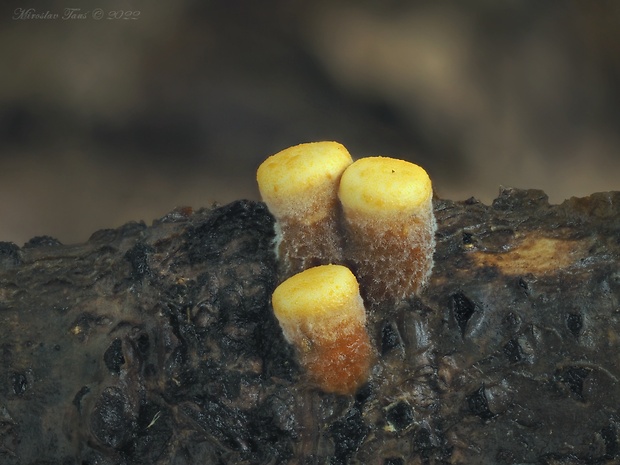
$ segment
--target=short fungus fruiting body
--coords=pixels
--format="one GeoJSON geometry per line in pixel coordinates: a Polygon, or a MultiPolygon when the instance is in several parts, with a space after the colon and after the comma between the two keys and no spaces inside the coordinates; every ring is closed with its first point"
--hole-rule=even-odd
{"type": "Polygon", "coordinates": [[[347,238],[345,249],[347,258],[352,264],[366,298],[372,303],[404,299],[420,291],[427,281],[432,270],[436,225],[432,204],[432,183],[426,171],[417,165],[401,160],[384,157],[370,157],[360,159],[348,167],[342,175],[339,187],[339,195],[345,219],[347,238]]]}
{"type": "Polygon", "coordinates": [[[327,141],[302,144],[288,148],[270,157],[261,164],[257,173],[257,180],[261,196],[276,219],[276,250],[282,267],[281,274],[286,277],[312,266],[342,262],[342,248],[341,239],[338,233],[338,203],[337,190],[342,173],[353,161],[349,153],[344,146],[336,142],[327,141]]]}
{"type": "Polygon", "coordinates": [[[373,351],[366,327],[366,315],[357,280],[348,268],[338,265],[324,265],[308,269],[291,277],[279,285],[273,293],[272,302],[275,315],[279,322],[286,340],[295,347],[301,363],[311,381],[324,391],[341,394],[352,394],[367,379],[373,358],[373,351]]]}

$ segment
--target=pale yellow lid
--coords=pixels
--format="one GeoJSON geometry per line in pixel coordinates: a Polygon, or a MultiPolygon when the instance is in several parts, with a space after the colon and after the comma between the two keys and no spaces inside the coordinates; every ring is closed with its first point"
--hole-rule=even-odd
{"type": "Polygon", "coordinates": [[[360,159],[349,166],[342,175],[338,195],[345,209],[369,216],[387,216],[404,213],[415,212],[420,208],[426,208],[432,196],[432,185],[429,177],[425,170],[418,165],[402,160],[384,157],[370,157],[360,159]]]}
{"type": "MultiPolygon", "coordinates": [[[[326,141],[301,144],[288,148],[266,159],[259,167],[257,173],[257,178],[260,194],[270,210],[276,216],[287,216],[304,215],[309,210],[321,209],[321,205],[325,205],[325,209],[331,208],[331,203],[337,199],[337,191],[338,183],[343,172],[352,162],[351,156],[345,147],[337,142],[326,141]]],[[[327,214],[327,211],[318,213],[318,220],[323,214],[327,214]]]]}
{"type": "Polygon", "coordinates": [[[359,285],[353,273],[346,267],[339,265],[324,265],[308,269],[291,277],[278,286],[273,293],[272,300],[275,316],[281,321],[307,320],[312,319],[323,320],[327,318],[339,320],[343,313],[358,313],[359,295],[359,285]]]}

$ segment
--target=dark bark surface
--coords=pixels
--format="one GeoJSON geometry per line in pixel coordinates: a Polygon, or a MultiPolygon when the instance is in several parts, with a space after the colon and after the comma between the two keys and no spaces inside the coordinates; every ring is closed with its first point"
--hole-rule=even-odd
{"type": "Polygon", "coordinates": [[[620,193],[602,193],[552,206],[541,191],[504,190],[490,207],[474,201],[435,200],[438,229],[434,273],[424,294],[401,304],[369,309],[369,330],[380,355],[368,383],[351,397],[322,394],[308,385],[272,313],[269,299],[279,277],[272,249],[273,220],[262,203],[242,201],[207,210],[178,209],[149,227],[136,223],[97,232],[84,244],[67,247],[48,237],[35,238],[21,248],[9,243],[0,243],[0,463],[10,465],[51,464],[176,464],[374,463],[385,464],[436,463],[615,463],[620,457],[620,193]]]}

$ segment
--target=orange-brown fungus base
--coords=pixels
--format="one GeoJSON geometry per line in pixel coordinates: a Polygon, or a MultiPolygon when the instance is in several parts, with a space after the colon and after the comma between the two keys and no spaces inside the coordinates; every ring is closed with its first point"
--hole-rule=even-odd
{"type": "Polygon", "coordinates": [[[403,234],[393,231],[373,231],[367,227],[362,227],[358,225],[348,224],[349,238],[346,248],[348,258],[353,257],[351,267],[360,284],[360,291],[365,301],[369,304],[379,304],[383,302],[403,299],[419,292],[428,280],[433,264],[434,242],[431,229],[426,228],[421,224],[413,223],[410,227],[410,231],[403,234]]]}
{"type": "Polygon", "coordinates": [[[330,264],[339,264],[343,262],[343,255],[341,239],[336,215],[332,214],[313,224],[308,224],[289,218],[283,218],[279,221],[281,230],[281,240],[278,246],[278,252],[280,267],[280,276],[283,280],[305,270],[316,266],[330,264]]]}
{"type": "Polygon", "coordinates": [[[333,342],[321,342],[313,345],[302,357],[302,363],[305,367],[309,378],[323,390],[327,392],[349,395],[354,393],[367,379],[371,365],[374,359],[374,355],[365,326],[360,326],[353,331],[349,331],[333,342]]]}

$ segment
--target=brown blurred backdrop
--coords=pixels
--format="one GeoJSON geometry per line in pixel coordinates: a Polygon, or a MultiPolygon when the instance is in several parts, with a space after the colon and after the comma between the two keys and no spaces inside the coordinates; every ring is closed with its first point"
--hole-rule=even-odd
{"type": "Polygon", "coordinates": [[[473,196],[490,203],[502,186],[543,188],[555,204],[568,197],[620,188],[620,1],[503,1],[438,2],[335,0],[190,1],[182,0],[115,2],[64,0],[3,6],[0,38],[0,239],[22,244],[34,235],[51,235],[66,243],[85,241],[95,229],[118,226],[130,220],[152,221],[179,205],[198,207],[258,196],[253,173],[263,158],[288,146],[311,140],[338,140],[347,146],[354,157],[384,155],[409,159],[426,167],[440,196],[459,200],[473,196]],[[20,10],[33,7],[36,14],[59,14],[57,19],[20,18],[20,10]],[[86,19],[62,19],[66,8],[80,8],[86,19]],[[135,19],[111,19],[117,10],[133,11],[135,19]],[[103,19],[92,18],[95,8],[103,9],[103,19]]]}

